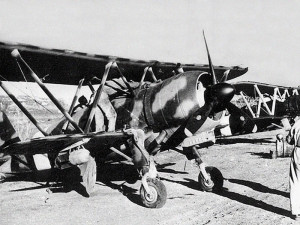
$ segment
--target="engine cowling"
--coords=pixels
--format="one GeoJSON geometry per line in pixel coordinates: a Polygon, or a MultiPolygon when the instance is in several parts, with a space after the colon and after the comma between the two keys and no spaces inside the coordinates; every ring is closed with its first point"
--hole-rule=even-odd
{"type": "Polygon", "coordinates": [[[156,130],[161,130],[180,125],[190,117],[194,112],[205,104],[204,94],[206,85],[205,82],[210,79],[210,75],[206,72],[192,71],[182,73],[165,80],[159,84],[151,86],[146,91],[144,99],[144,112],[148,126],[156,130]]]}

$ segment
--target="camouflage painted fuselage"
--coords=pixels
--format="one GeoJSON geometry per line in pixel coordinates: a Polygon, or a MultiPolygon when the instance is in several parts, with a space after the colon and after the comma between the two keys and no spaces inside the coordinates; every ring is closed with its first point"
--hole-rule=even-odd
{"type": "Polygon", "coordinates": [[[191,71],[182,73],[157,83],[152,83],[140,89],[135,89],[135,98],[124,98],[114,99],[112,103],[117,113],[117,120],[116,129],[122,129],[124,126],[134,128],[144,129],[145,133],[149,131],[158,132],[164,130],[171,135],[179,126],[183,124],[200,108],[205,104],[204,94],[209,76],[206,72],[194,71],[191,71]]]}

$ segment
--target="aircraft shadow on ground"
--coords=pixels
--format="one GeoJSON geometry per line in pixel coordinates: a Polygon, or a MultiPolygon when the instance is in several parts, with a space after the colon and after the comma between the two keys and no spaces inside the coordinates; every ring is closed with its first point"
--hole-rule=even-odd
{"type": "MultiPolygon", "coordinates": [[[[219,195],[241,203],[265,210],[271,212],[284,216],[290,217],[290,211],[289,211],[285,209],[274,206],[261,201],[262,200],[257,200],[251,197],[246,196],[238,193],[232,192],[224,188],[221,192],[217,193],[219,195]]],[[[289,197],[289,193],[281,191],[267,187],[259,183],[254,182],[245,180],[233,179],[228,179],[229,182],[238,184],[246,186],[253,189],[253,190],[265,193],[280,195],[284,197],[289,197]]]]}
{"type": "Polygon", "coordinates": [[[144,207],[144,205],[142,205],[141,199],[137,189],[130,187],[130,184],[133,184],[137,182],[140,178],[138,172],[133,165],[128,164],[116,163],[105,163],[98,166],[97,177],[97,184],[100,185],[102,184],[111,188],[117,190],[125,196],[132,202],[136,204],[144,207]],[[123,183],[119,184],[113,183],[117,181],[121,181],[123,183]]]}
{"type": "MultiPolygon", "coordinates": [[[[26,191],[47,188],[53,193],[65,193],[69,192],[73,190],[86,197],[88,196],[85,190],[82,185],[80,185],[81,180],[80,175],[80,170],[76,167],[62,171],[56,170],[52,174],[50,170],[44,171],[30,172],[16,175],[6,178],[4,182],[10,182],[27,181],[35,183],[39,185],[32,187],[11,190],[11,192],[26,191]],[[46,185],[46,182],[50,182],[50,186],[46,185]]],[[[117,190],[125,196],[134,203],[142,206],[139,193],[137,194],[138,190],[129,186],[136,183],[140,178],[138,173],[134,166],[129,164],[115,163],[107,163],[98,165],[97,170],[97,180],[96,185],[104,185],[117,190]],[[120,184],[115,184],[116,181],[123,182],[120,184]]],[[[160,168],[164,168],[172,164],[166,165],[162,164],[160,168]]],[[[97,194],[96,190],[91,196],[95,196],[97,194]]]]}
{"type": "MultiPolygon", "coordinates": [[[[38,184],[37,186],[12,190],[10,192],[27,191],[48,188],[53,193],[66,193],[73,190],[84,196],[88,196],[82,186],[78,185],[80,182],[79,170],[76,166],[75,168],[62,171],[56,170],[51,173],[51,170],[40,171],[24,173],[9,177],[4,182],[8,182],[29,181],[38,184]],[[50,182],[50,185],[47,185],[46,182],[50,182]]],[[[100,163],[97,168],[97,180],[96,185],[104,185],[116,190],[117,190],[125,196],[132,202],[141,206],[143,206],[141,203],[140,196],[137,189],[130,187],[130,185],[140,180],[139,174],[133,165],[118,163],[100,163]],[[119,184],[116,184],[117,181],[123,183],[119,184]]],[[[176,181],[165,178],[161,178],[162,182],[164,180],[181,184],[198,191],[199,187],[196,181],[189,179],[184,179],[187,181],[176,181]]],[[[187,174],[187,172],[182,172],[167,168],[176,164],[176,163],[157,164],[158,172],[178,174],[178,173],[187,174]]],[[[97,191],[91,195],[93,196],[97,194],[97,191]]]]}
{"type": "MultiPolygon", "coordinates": [[[[272,159],[272,155],[270,151],[269,153],[263,152],[246,152],[249,153],[252,155],[255,155],[260,157],[263,158],[268,159],[272,159]]],[[[278,158],[290,158],[290,156],[291,152],[285,152],[285,153],[283,156],[282,154],[275,157],[278,158]]]]}
{"type": "Polygon", "coordinates": [[[229,182],[238,184],[246,186],[253,189],[253,190],[258,191],[264,193],[268,193],[273,194],[280,195],[284,197],[289,198],[289,193],[287,192],[282,191],[270,188],[259,183],[246,180],[234,179],[228,179],[229,182]]]}
{"type": "MultiPolygon", "coordinates": [[[[238,193],[232,192],[225,188],[222,189],[222,190],[218,192],[214,192],[214,193],[219,195],[241,203],[265,210],[271,212],[278,214],[283,216],[290,217],[290,211],[287,210],[282,208],[277,207],[255,199],[238,193]]],[[[270,188],[258,183],[244,180],[232,179],[227,180],[232,183],[235,183],[247,186],[253,189],[253,190],[260,191],[260,192],[273,194],[280,195],[284,197],[289,197],[289,193],[270,188]]],[[[161,179],[166,181],[180,184],[192,189],[197,190],[200,188],[198,182],[195,181],[190,179],[184,179],[187,181],[176,181],[165,178],[161,178],[161,179]]]]}
{"type": "MultiPolygon", "coordinates": [[[[105,181],[99,181],[102,183],[106,186],[111,188],[112,189],[117,190],[126,197],[133,203],[144,207],[144,205],[142,205],[140,195],[138,194],[137,193],[138,190],[134,188],[132,188],[126,185],[126,181],[125,181],[121,184],[116,184],[108,180],[103,180],[105,181]]],[[[99,185],[101,185],[100,183],[99,185]]],[[[95,192],[94,194],[96,194],[95,192]]]]}
{"type": "MultiPolygon", "coordinates": [[[[97,180],[107,186],[120,192],[125,196],[132,202],[138,205],[142,206],[139,193],[137,195],[138,190],[130,187],[126,183],[134,183],[140,179],[136,169],[132,165],[122,164],[117,164],[105,164],[98,167],[98,176],[97,180]],[[111,181],[123,181],[123,184],[116,184],[111,181]]],[[[171,173],[177,174],[179,173],[183,174],[187,174],[187,172],[176,171],[167,167],[175,165],[177,163],[167,163],[163,164],[158,164],[156,165],[158,172],[171,173]]],[[[163,181],[168,181],[176,183],[180,183],[197,190],[198,183],[194,181],[189,179],[185,182],[176,181],[170,180],[166,178],[161,177],[160,179],[163,181]]]]}
{"type": "Polygon", "coordinates": [[[221,144],[219,145],[226,144],[232,144],[243,143],[258,144],[269,143],[273,143],[275,142],[271,139],[273,138],[249,138],[235,137],[231,137],[229,138],[221,138],[216,140],[216,144],[221,144]]]}
{"type": "Polygon", "coordinates": [[[254,207],[258,208],[271,212],[284,216],[289,217],[291,212],[285,209],[274,206],[261,201],[262,200],[257,200],[253,198],[233,192],[226,190],[224,190],[216,194],[221,196],[226,197],[232,200],[242,203],[246,205],[254,206],[254,207]]]}
{"type": "Polygon", "coordinates": [[[6,178],[5,177],[5,182],[9,182],[26,181],[37,182],[41,182],[54,181],[50,179],[51,173],[51,171],[49,170],[41,170],[43,171],[39,171],[33,172],[31,171],[22,173],[18,173],[14,174],[15,173],[8,174],[6,178]]]}
{"type": "Polygon", "coordinates": [[[198,190],[199,192],[200,187],[198,182],[194,180],[188,178],[184,178],[185,181],[179,181],[173,180],[166,178],[162,177],[161,180],[164,181],[168,181],[168,182],[180,184],[187,187],[191,189],[198,190]]]}
{"type": "MultiPolygon", "coordinates": [[[[5,179],[5,182],[9,182],[28,181],[33,182],[38,184],[38,186],[26,188],[11,190],[11,192],[24,191],[47,188],[53,193],[57,193],[62,192],[66,193],[73,190],[77,192],[83,196],[88,197],[84,187],[80,183],[82,180],[80,176],[80,171],[78,167],[73,167],[62,171],[56,170],[51,173],[51,170],[40,171],[24,173],[10,176],[5,179]],[[49,185],[47,183],[48,181],[49,185]]],[[[119,189],[121,193],[122,193],[134,202],[136,203],[135,197],[132,193],[137,191],[136,189],[132,189],[124,184],[126,183],[133,184],[139,179],[139,175],[136,169],[131,165],[116,163],[118,164],[102,164],[97,167],[97,181],[101,182],[106,185],[114,189],[119,189]],[[113,184],[112,181],[125,181],[122,185],[113,184]]]]}
{"type": "Polygon", "coordinates": [[[262,152],[247,152],[251,154],[251,155],[255,155],[260,157],[261,158],[267,159],[271,159],[271,154],[270,153],[262,152]]]}
{"type": "Polygon", "coordinates": [[[177,163],[166,163],[164,164],[157,164],[156,167],[158,172],[166,173],[179,174],[188,174],[188,172],[183,171],[179,171],[169,168],[167,168],[167,167],[175,165],[177,163]]]}
{"type": "Polygon", "coordinates": [[[50,170],[37,171],[19,174],[6,178],[4,182],[10,182],[27,181],[36,183],[39,186],[10,190],[13,192],[33,190],[46,188],[50,191],[54,193],[64,192],[65,193],[69,192],[73,190],[77,192],[83,196],[88,197],[85,188],[79,183],[82,181],[80,177],[80,170],[76,167],[63,171],[57,170],[52,171],[50,170]]]}

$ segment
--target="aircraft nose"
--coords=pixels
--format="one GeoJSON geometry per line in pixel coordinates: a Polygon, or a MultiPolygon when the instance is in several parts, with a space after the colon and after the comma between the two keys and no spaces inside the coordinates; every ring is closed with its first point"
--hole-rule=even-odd
{"type": "Polygon", "coordinates": [[[208,102],[214,102],[218,104],[222,104],[223,105],[229,103],[233,97],[235,93],[235,88],[231,84],[225,83],[217,83],[219,84],[212,85],[212,86],[207,88],[205,95],[205,101],[208,102]]]}

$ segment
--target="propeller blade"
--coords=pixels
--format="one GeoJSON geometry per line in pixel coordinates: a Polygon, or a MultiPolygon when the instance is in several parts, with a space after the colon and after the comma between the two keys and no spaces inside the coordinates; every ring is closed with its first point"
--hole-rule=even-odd
{"type": "Polygon", "coordinates": [[[190,117],[186,123],[181,125],[171,136],[161,147],[161,150],[166,150],[177,146],[187,137],[191,136],[203,125],[213,108],[213,104],[208,104],[210,105],[205,105],[198,110],[190,117]]]}
{"type": "Polygon", "coordinates": [[[204,123],[208,117],[211,112],[213,108],[213,103],[209,104],[206,104],[194,113],[188,120],[184,130],[186,137],[192,136],[193,134],[197,132],[204,123]]]}
{"type": "Polygon", "coordinates": [[[210,54],[208,48],[207,42],[206,40],[204,31],[203,30],[203,35],[206,47],[208,58],[210,70],[211,76],[212,74],[212,79],[213,85],[217,84],[217,81],[215,73],[211,59],[210,54]]]}
{"type": "Polygon", "coordinates": [[[255,127],[255,124],[249,116],[250,115],[248,115],[235,105],[233,103],[229,102],[226,107],[229,113],[230,113],[229,122],[229,126],[231,130],[232,135],[239,134],[247,133],[251,133],[255,127]]]}
{"type": "Polygon", "coordinates": [[[242,113],[241,109],[239,108],[234,104],[230,102],[229,102],[226,108],[227,108],[228,112],[231,114],[237,114],[241,115],[242,113]]]}

